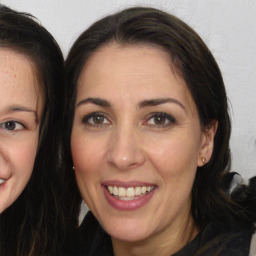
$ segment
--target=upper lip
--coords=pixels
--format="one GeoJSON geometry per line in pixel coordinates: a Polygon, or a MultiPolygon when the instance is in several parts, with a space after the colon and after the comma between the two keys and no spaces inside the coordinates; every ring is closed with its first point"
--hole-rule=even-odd
{"type": "Polygon", "coordinates": [[[3,171],[1,175],[0,173],[0,179],[4,180],[8,180],[11,176],[12,175],[8,172],[7,174],[7,172],[3,173],[3,171]]]}
{"type": "Polygon", "coordinates": [[[107,181],[102,182],[102,185],[105,186],[112,186],[128,188],[131,187],[135,187],[150,186],[154,186],[155,188],[156,184],[146,182],[136,181],[127,181],[127,182],[116,180],[109,180],[107,181]]]}
{"type": "Polygon", "coordinates": [[[5,180],[7,180],[11,177],[6,177],[0,176],[0,179],[5,180]]]}

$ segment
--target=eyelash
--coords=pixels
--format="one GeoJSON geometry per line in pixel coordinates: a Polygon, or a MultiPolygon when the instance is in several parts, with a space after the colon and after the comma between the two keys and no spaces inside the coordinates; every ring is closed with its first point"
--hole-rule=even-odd
{"type": "Polygon", "coordinates": [[[166,113],[162,112],[154,112],[156,113],[151,113],[149,117],[146,122],[151,126],[156,126],[158,128],[162,128],[170,126],[171,124],[175,124],[176,123],[176,119],[172,116],[166,113]],[[155,124],[149,124],[149,122],[152,118],[155,122],[156,120],[156,118],[163,118],[164,122],[163,124],[159,124],[153,123],[155,124]],[[168,121],[168,123],[165,122],[168,121]]]}
{"type": "Polygon", "coordinates": [[[9,132],[13,132],[21,130],[24,128],[26,128],[25,125],[24,125],[21,123],[13,120],[9,120],[9,121],[4,122],[0,124],[0,128],[5,130],[9,132]],[[15,127],[13,129],[9,129],[5,126],[9,123],[10,124],[15,124],[15,127]],[[21,127],[17,129],[17,125],[20,126],[21,126],[21,127]]]}
{"type": "Polygon", "coordinates": [[[93,118],[97,118],[98,117],[103,118],[108,120],[108,122],[110,122],[107,117],[106,114],[105,114],[101,112],[94,112],[92,113],[91,113],[83,117],[82,122],[84,124],[88,126],[99,127],[103,126],[104,125],[106,124],[102,123],[99,124],[95,123],[91,123],[89,122],[91,118],[93,121],[93,118]]]}
{"type": "MultiPolygon", "coordinates": [[[[170,126],[171,124],[175,124],[176,123],[176,119],[172,116],[166,113],[162,112],[154,112],[156,113],[151,113],[144,124],[148,124],[150,126],[155,126],[158,128],[162,128],[170,126]],[[158,124],[154,123],[155,124],[150,124],[149,122],[152,118],[155,122],[157,117],[163,119],[163,123],[162,124],[158,124]],[[167,121],[168,123],[165,122],[167,121]]],[[[110,122],[108,118],[107,119],[107,115],[101,112],[93,112],[83,117],[82,122],[84,124],[88,126],[97,127],[102,127],[102,126],[110,124],[110,122]],[[96,120],[93,118],[98,118],[99,116],[101,122],[103,118],[103,122],[99,123],[98,124],[94,122],[96,120]],[[105,121],[106,119],[108,123],[104,123],[105,121]],[[91,120],[94,123],[90,123],[91,120]]]]}

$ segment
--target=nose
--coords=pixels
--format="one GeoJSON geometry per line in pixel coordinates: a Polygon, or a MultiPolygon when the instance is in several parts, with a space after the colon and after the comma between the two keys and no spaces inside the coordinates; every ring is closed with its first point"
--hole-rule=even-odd
{"type": "Polygon", "coordinates": [[[120,129],[116,129],[111,136],[107,156],[108,163],[120,170],[127,170],[138,167],[144,164],[146,158],[143,150],[141,146],[140,139],[139,135],[132,129],[127,126],[120,129]]]}

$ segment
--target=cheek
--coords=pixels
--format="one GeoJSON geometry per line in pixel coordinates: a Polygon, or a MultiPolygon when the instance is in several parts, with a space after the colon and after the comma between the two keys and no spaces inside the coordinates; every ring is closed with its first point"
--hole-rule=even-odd
{"type": "Polygon", "coordinates": [[[10,181],[9,191],[8,198],[9,205],[11,205],[19,196],[23,190],[26,186],[30,178],[32,173],[36,155],[37,151],[38,141],[38,136],[27,137],[23,140],[18,140],[10,142],[5,145],[8,146],[8,156],[9,154],[8,162],[9,170],[11,170],[12,175],[10,181]]]}
{"type": "Polygon", "coordinates": [[[15,166],[17,173],[21,178],[22,179],[28,179],[31,175],[33,169],[35,158],[36,156],[38,143],[36,137],[34,140],[30,140],[25,143],[17,143],[10,154],[12,157],[13,161],[12,161],[15,166]]]}
{"type": "Polygon", "coordinates": [[[76,175],[89,175],[94,173],[100,163],[100,155],[102,151],[99,146],[100,145],[96,141],[92,141],[84,136],[79,136],[79,134],[78,134],[73,133],[71,139],[71,147],[72,157],[75,169],[76,175]]]}
{"type": "Polygon", "coordinates": [[[80,136],[79,133],[72,133],[71,140],[71,150],[75,174],[78,186],[84,200],[89,209],[95,209],[95,202],[98,202],[97,198],[98,190],[97,192],[100,176],[100,172],[103,161],[102,151],[102,143],[96,139],[92,139],[87,136],[80,136]]]}
{"type": "MultiPolygon", "coordinates": [[[[158,207],[162,209],[162,212],[168,212],[168,217],[170,213],[170,215],[175,216],[185,207],[189,207],[190,201],[190,197],[192,188],[194,181],[197,168],[197,154],[198,148],[197,143],[189,143],[179,137],[179,140],[169,140],[169,142],[165,142],[161,143],[158,140],[158,145],[154,147],[151,147],[151,151],[147,153],[150,158],[150,162],[154,165],[154,169],[157,172],[158,176],[161,199],[163,203],[158,207]]],[[[167,219],[163,221],[169,221],[169,218],[165,218],[167,219]]]]}
{"type": "Polygon", "coordinates": [[[159,174],[165,178],[170,178],[183,179],[185,175],[189,176],[193,175],[196,171],[197,167],[197,159],[200,147],[200,139],[196,139],[187,135],[181,136],[175,135],[177,136],[170,136],[170,138],[166,137],[161,140],[158,139],[157,143],[154,142],[154,147],[146,147],[148,152],[147,154],[151,162],[155,167],[159,174]]]}

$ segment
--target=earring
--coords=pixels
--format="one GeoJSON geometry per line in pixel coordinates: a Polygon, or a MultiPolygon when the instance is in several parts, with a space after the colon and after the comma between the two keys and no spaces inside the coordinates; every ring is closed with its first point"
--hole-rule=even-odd
{"type": "Polygon", "coordinates": [[[206,161],[206,158],[204,157],[201,158],[203,165],[206,161]]]}
{"type": "Polygon", "coordinates": [[[75,170],[75,167],[73,165],[72,169],[75,170]]]}

